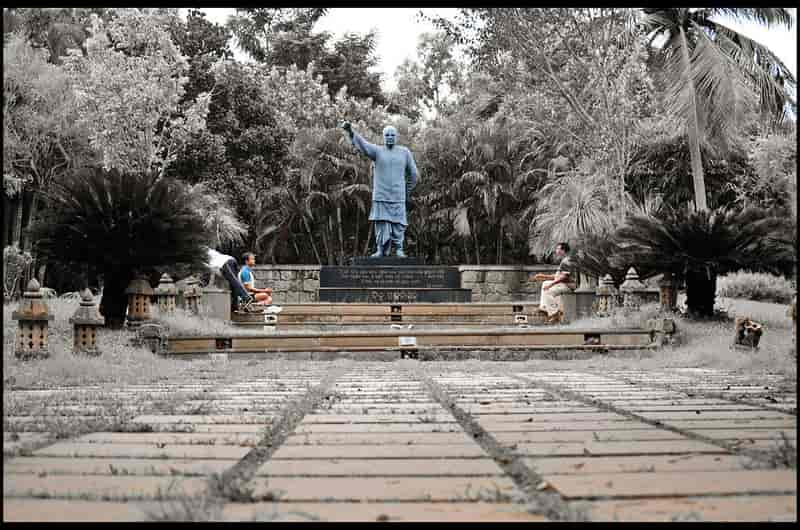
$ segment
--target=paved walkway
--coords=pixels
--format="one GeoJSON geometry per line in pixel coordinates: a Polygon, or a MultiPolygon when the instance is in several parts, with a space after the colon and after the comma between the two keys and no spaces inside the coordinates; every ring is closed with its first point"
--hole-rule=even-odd
{"type": "Polygon", "coordinates": [[[203,381],[128,387],[109,393],[96,388],[12,392],[14,400],[23,400],[29,413],[4,416],[4,520],[103,521],[163,519],[540,521],[553,520],[796,520],[796,383],[769,376],[748,377],[701,369],[577,373],[569,370],[513,372],[503,363],[430,363],[400,362],[296,363],[291,371],[257,373],[235,384],[203,381]],[[71,436],[69,423],[107,419],[111,402],[117,403],[115,429],[71,436]],[[42,418],[63,417],[64,430],[42,432],[42,418]]]}

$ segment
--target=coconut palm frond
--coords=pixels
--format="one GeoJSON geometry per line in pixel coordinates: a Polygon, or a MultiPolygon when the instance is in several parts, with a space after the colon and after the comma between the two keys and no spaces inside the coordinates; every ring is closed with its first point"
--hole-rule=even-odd
{"type": "Polygon", "coordinates": [[[775,26],[784,26],[787,30],[791,29],[794,22],[794,18],[789,10],[785,8],[705,8],[693,14],[698,17],[707,17],[715,15],[722,15],[736,20],[740,22],[750,22],[759,24],[770,27],[775,26]]]}

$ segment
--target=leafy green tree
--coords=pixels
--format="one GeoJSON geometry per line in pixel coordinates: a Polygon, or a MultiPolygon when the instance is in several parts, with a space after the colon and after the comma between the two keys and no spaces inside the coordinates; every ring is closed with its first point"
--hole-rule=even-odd
{"type": "Polygon", "coordinates": [[[87,43],[88,57],[72,55],[64,59],[64,66],[70,77],[78,103],[78,125],[91,131],[89,137],[90,145],[101,157],[104,168],[116,167],[124,171],[157,171],[161,173],[174,161],[177,152],[191,135],[204,128],[209,101],[208,93],[201,93],[194,102],[181,108],[179,104],[186,81],[186,60],[171,40],[168,30],[170,15],[140,12],[136,10],[122,10],[106,29],[98,31],[87,43]]]}
{"type": "Polygon", "coordinates": [[[23,210],[29,211],[28,219],[33,220],[38,215],[40,198],[37,192],[62,178],[74,168],[92,159],[87,140],[88,132],[76,122],[80,110],[68,77],[62,69],[47,62],[45,51],[33,48],[18,32],[4,38],[3,71],[4,90],[3,105],[3,164],[4,180],[18,184],[8,190],[16,198],[10,243],[30,251],[30,242],[23,232],[23,210]]]}
{"type": "Polygon", "coordinates": [[[154,269],[184,264],[200,268],[205,258],[204,246],[212,239],[201,211],[184,183],[152,173],[146,174],[138,173],[126,174],[116,170],[106,171],[96,168],[88,168],[54,184],[46,191],[49,207],[31,228],[37,252],[49,260],[78,267],[95,266],[104,276],[104,287],[100,310],[109,326],[121,326],[124,320],[127,301],[125,290],[136,273],[149,274],[154,269]]]}
{"type": "MultiPolygon", "coordinates": [[[[287,46],[282,49],[278,46],[278,51],[285,52],[297,52],[304,43],[297,38],[310,40],[306,46],[314,49],[315,39],[309,39],[311,30],[316,21],[326,13],[327,8],[236,8],[236,15],[229,18],[227,25],[237,40],[239,46],[254,59],[259,62],[270,64],[277,57],[284,57],[288,55],[276,55],[275,44],[279,40],[282,33],[286,34],[287,40],[294,39],[295,47],[287,46]]],[[[278,62],[286,66],[293,63],[278,62]]],[[[297,65],[304,68],[307,64],[297,65]]]]}
{"type": "Polygon", "coordinates": [[[666,39],[657,52],[663,56],[663,80],[666,86],[667,112],[684,120],[691,156],[695,206],[700,210],[708,209],[701,146],[704,135],[723,142],[737,122],[738,109],[745,105],[748,97],[756,97],[763,112],[784,117],[786,103],[797,106],[791,94],[796,90],[796,79],[777,56],[767,48],[726,26],[719,18],[724,16],[761,24],[769,28],[780,25],[791,28],[792,16],[786,8],[645,8],[640,23],[649,36],[651,44],[656,38],[666,39]]]}

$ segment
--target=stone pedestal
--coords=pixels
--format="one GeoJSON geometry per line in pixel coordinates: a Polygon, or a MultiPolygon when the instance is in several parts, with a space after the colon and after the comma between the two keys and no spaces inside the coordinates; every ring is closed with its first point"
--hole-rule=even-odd
{"type": "Polygon", "coordinates": [[[220,319],[227,321],[231,320],[231,291],[228,289],[224,289],[213,285],[209,285],[203,289],[202,298],[203,313],[207,316],[220,319]]]}
{"type": "Polygon", "coordinates": [[[319,301],[338,303],[385,303],[395,304],[420,302],[437,303],[471,302],[472,289],[461,289],[461,277],[458,267],[434,266],[426,266],[417,258],[383,257],[385,258],[354,258],[351,266],[321,266],[320,273],[319,301]]]}

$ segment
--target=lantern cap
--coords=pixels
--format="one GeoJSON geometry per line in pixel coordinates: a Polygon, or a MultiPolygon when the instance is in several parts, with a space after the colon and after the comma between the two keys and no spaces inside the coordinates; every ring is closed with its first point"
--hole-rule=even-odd
{"type": "Polygon", "coordinates": [[[81,293],[81,301],[79,306],[73,316],[69,318],[69,323],[76,325],[80,325],[101,326],[105,324],[105,319],[99,312],[93,296],[89,289],[84,289],[81,293]]]}

